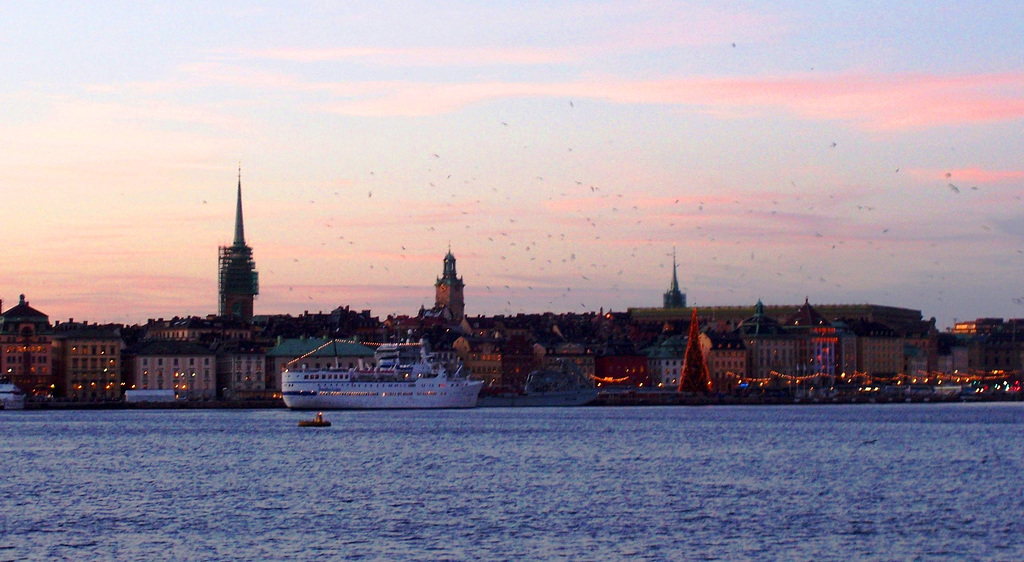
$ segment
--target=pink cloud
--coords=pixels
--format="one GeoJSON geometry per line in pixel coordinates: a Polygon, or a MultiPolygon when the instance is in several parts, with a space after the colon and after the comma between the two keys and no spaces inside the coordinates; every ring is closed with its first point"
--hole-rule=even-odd
{"type": "Polygon", "coordinates": [[[462,48],[426,47],[404,48],[362,47],[341,48],[288,48],[245,51],[242,55],[257,58],[306,63],[364,59],[373,64],[388,64],[394,66],[463,66],[500,64],[521,65],[560,64],[574,61],[580,55],[564,49],[520,48],[494,48],[484,47],[462,48]]]}
{"type": "MultiPolygon", "coordinates": [[[[866,130],[898,130],[950,125],[1010,121],[1024,118],[1024,73],[953,75],[929,75],[921,74],[875,75],[863,73],[744,77],[694,77],[653,80],[592,79],[567,82],[507,82],[503,81],[447,83],[392,81],[334,82],[307,81],[293,75],[213,62],[185,66],[181,70],[201,83],[217,83],[267,91],[329,94],[336,99],[312,105],[316,109],[339,114],[363,116],[427,116],[453,112],[469,105],[502,98],[545,97],[600,100],[616,104],[654,104],[689,107],[725,118],[755,117],[780,111],[801,119],[843,121],[866,130]]],[[[432,65],[449,56],[447,64],[465,64],[489,61],[509,61],[557,62],[573,56],[560,51],[538,50],[381,49],[373,48],[258,51],[292,60],[333,60],[338,57],[409,55],[412,65],[432,65]]]]}
{"type": "MultiPolygon", "coordinates": [[[[889,130],[1013,120],[1024,118],[1024,73],[962,76],[938,76],[916,75],[880,76],[846,74],[817,77],[694,78],[647,81],[588,81],[561,83],[527,83],[495,82],[450,84],[381,82],[360,84],[364,97],[325,104],[322,109],[337,113],[370,116],[381,115],[435,115],[453,111],[470,104],[498,98],[529,97],[592,98],[620,104],[659,104],[697,107],[716,114],[740,117],[756,116],[772,110],[781,110],[802,119],[846,121],[868,130],[889,130]]],[[[341,88],[352,94],[352,86],[321,86],[327,89],[341,88]]]]}
{"type": "Polygon", "coordinates": [[[939,171],[933,170],[912,170],[915,176],[923,177],[929,179],[936,179],[943,182],[959,182],[965,184],[988,184],[1009,182],[1024,179],[1024,170],[988,170],[976,167],[944,170],[939,171]],[[947,179],[946,173],[950,174],[947,179]]]}

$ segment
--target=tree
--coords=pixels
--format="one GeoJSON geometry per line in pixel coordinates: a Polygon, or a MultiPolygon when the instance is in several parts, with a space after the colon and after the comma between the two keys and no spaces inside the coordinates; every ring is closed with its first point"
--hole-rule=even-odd
{"type": "Polygon", "coordinates": [[[690,325],[688,340],[678,391],[682,392],[701,393],[705,394],[710,392],[711,384],[708,368],[700,344],[699,322],[696,308],[694,308],[690,325]]]}

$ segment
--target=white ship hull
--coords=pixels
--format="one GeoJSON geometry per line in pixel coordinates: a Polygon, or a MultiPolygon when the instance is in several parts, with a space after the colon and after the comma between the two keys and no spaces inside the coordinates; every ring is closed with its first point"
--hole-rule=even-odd
{"type": "Polygon", "coordinates": [[[24,409],[25,397],[23,393],[14,384],[0,384],[0,409],[9,410],[19,410],[24,409]]]}
{"type": "Polygon", "coordinates": [[[287,408],[301,410],[365,409],[466,408],[474,408],[483,382],[463,379],[458,380],[440,379],[420,379],[410,382],[371,382],[316,380],[291,380],[286,376],[283,382],[283,398],[287,408]]]}

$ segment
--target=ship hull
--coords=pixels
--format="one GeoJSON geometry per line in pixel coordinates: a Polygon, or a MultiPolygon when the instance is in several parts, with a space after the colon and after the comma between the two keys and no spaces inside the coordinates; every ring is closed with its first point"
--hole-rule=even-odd
{"type": "Polygon", "coordinates": [[[476,406],[479,393],[483,385],[482,381],[463,380],[438,382],[421,379],[414,382],[304,382],[284,383],[283,398],[287,408],[298,410],[380,409],[472,408],[476,406]]]}
{"type": "Polygon", "coordinates": [[[589,405],[597,400],[599,392],[595,389],[581,389],[577,391],[553,392],[548,393],[526,394],[489,395],[479,397],[478,407],[572,407],[589,405]]]}

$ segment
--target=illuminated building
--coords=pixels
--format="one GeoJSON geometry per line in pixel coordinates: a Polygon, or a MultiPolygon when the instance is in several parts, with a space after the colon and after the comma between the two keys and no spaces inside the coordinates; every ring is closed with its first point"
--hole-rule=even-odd
{"type": "Polygon", "coordinates": [[[81,325],[70,325],[60,324],[55,328],[60,331],[53,336],[53,366],[55,382],[55,396],[73,402],[105,402],[121,400],[122,392],[122,370],[121,356],[123,344],[119,328],[115,326],[81,325]]]}
{"type": "Polygon", "coordinates": [[[478,336],[462,336],[454,342],[453,349],[472,379],[484,381],[486,387],[498,387],[507,386],[502,378],[502,339],[494,337],[478,336]]]}
{"type": "Polygon", "coordinates": [[[48,320],[48,316],[29,306],[28,302],[22,294],[17,305],[0,315],[0,338],[2,342],[0,357],[0,377],[8,379],[30,397],[47,397],[52,396],[55,384],[52,371],[51,358],[51,347],[53,332],[48,320]]]}
{"type": "Polygon", "coordinates": [[[734,390],[737,385],[747,372],[747,351],[741,338],[734,333],[725,334],[713,332],[704,332],[700,336],[712,386],[712,392],[728,393],[734,390]]]}
{"type": "Polygon", "coordinates": [[[747,376],[758,381],[769,381],[775,373],[792,373],[796,371],[797,357],[797,338],[783,329],[779,322],[767,315],[760,299],[754,307],[754,315],[742,321],[736,329],[736,334],[742,337],[748,353],[747,376]]]}
{"type": "Polygon", "coordinates": [[[219,315],[239,318],[247,322],[252,321],[254,299],[258,292],[258,276],[252,256],[252,248],[245,244],[242,209],[240,170],[239,171],[234,239],[232,246],[219,248],[219,315]]]}
{"type": "MultiPolygon", "coordinates": [[[[836,327],[809,304],[809,300],[805,298],[805,302],[784,324],[785,330],[798,336],[797,344],[796,370],[787,374],[800,378],[807,377],[832,377],[840,373],[838,367],[839,340],[836,327]]],[[[898,362],[902,366],[902,353],[898,362]]]]}
{"type": "Polygon", "coordinates": [[[192,342],[165,340],[149,340],[125,351],[124,362],[128,370],[126,384],[127,390],[174,390],[177,399],[188,400],[212,400],[216,395],[215,360],[216,356],[209,348],[192,342]]]}
{"type": "Polygon", "coordinates": [[[648,356],[648,367],[651,383],[655,388],[676,389],[679,383],[679,377],[681,373],[685,354],[686,345],[684,337],[679,335],[671,335],[663,338],[656,344],[646,349],[648,356]]]}
{"type": "Polygon", "coordinates": [[[249,341],[232,340],[223,342],[216,346],[216,387],[217,397],[224,400],[264,399],[273,397],[275,390],[268,391],[267,378],[265,371],[266,358],[262,345],[249,341]]]}

